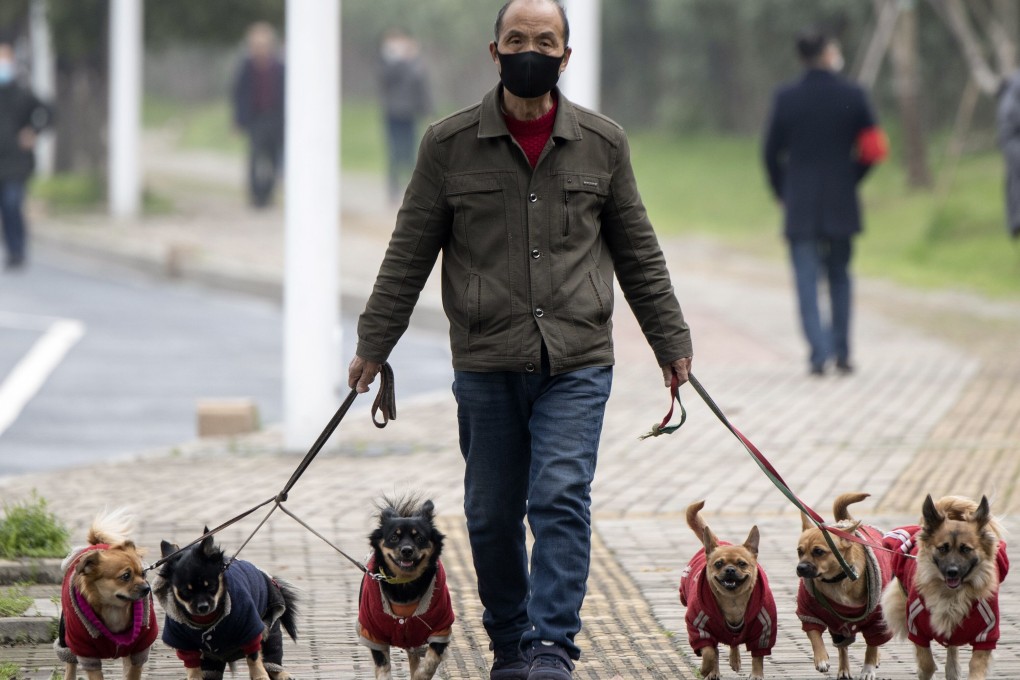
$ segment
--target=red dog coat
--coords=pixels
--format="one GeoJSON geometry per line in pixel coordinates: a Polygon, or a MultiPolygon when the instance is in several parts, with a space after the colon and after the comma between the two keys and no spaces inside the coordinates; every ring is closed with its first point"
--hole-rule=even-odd
{"type": "Polygon", "coordinates": [[[415,603],[403,604],[392,603],[384,596],[381,583],[374,580],[371,575],[375,570],[374,557],[365,565],[368,571],[363,580],[359,605],[358,622],[359,642],[375,650],[384,651],[390,646],[406,649],[420,648],[430,643],[448,643],[451,636],[451,628],[455,619],[443,565],[439,561],[436,574],[421,600],[415,603]]]}

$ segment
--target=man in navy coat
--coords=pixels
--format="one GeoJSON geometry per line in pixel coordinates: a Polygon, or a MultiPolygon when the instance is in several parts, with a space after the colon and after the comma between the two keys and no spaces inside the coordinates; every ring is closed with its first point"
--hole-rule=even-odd
{"type": "Polygon", "coordinates": [[[863,89],[837,75],[844,65],[839,43],[820,31],[806,31],[797,38],[797,49],[806,70],[800,79],[777,89],[764,143],[764,159],[773,193],[785,209],[785,231],[794,270],[801,322],[810,347],[810,374],[823,375],[827,361],[834,358],[838,372],[847,374],[853,371],[850,355],[851,280],[849,270],[854,235],[861,231],[861,214],[856,185],[886,153],[886,143],[863,89]],[[827,280],[831,304],[831,322],[826,325],[819,312],[817,283],[823,273],[827,280]]]}

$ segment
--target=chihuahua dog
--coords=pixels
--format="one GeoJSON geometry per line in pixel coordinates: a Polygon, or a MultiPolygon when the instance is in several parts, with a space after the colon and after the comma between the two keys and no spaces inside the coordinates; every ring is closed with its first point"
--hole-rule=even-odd
{"type": "Polygon", "coordinates": [[[1009,564],[1001,527],[992,515],[986,496],[979,502],[956,496],[946,496],[935,502],[929,494],[922,505],[922,525],[901,528],[888,533],[884,540],[887,546],[899,551],[894,560],[894,580],[884,589],[882,605],[887,622],[897,635],[907,637],[915,646],[919,680],[930,680],[937,668],[930,648],[933,640],[947,647],[945,678],[955,680],[961,677],[958,655],[959,646],[970,644],[973,650],[969,666],[969,680],[985,680],[993,651],[999,638],[998,586],[1006,576],[1009,564]]]}
{"type": "Polygon", "coordinates": [[[129,538],[133,521],[123,508],[98,516],[93,522],[87,534],[88,546],[74,549],[63,562],[64,575],[61,593],[61,612],[55,649],[59,659],[65,663],[65,679],[74,680],[80,663],[89,680],[103,680],[102,659],[123,658],[123,677],[127,680],[138,680],[159,630],[152,604],[151,589],[144,576],[141,559],[142,553],[129,538]]]}
{"type": "Polygon", "coordinates": [[[444,569],[440,560],[444,537],[434,524],[434,505],[430,499],[421,503],[414,497],[393,501],[385,498],[380,508],[378,527],[368,536],[373,551],[361,587],[357,628],[360,642],[371,649],[377,680],[391,680],[390,648],[394,646],[407,650],[412,680],[430,680],[435,674],[450,640],[454,615],[444,569]]]}
{"type": "Polygon", "coordinates": [[[845,493],[836,498],[832,507],[837,527],[872,544],[865,545],[836,536],[831,537],[843,560],[853,568],[858,578],[852,581],[844,571],[820,529],[802,514],[802,530],[797,549],[799,560],[796,571],[801,580],[797,600],[797,614],[811,644],[815,669],[822,673],[829,672],[829,656],[822,638],[823,631],[828,630],[838,651],[839,661],[837,680],[852,679],[848,649],[860,631],[867,644],[864,664],[857,680],[875,680],[880,647],[894,636],[885,623],[880,603],[882,591],[892,577],[892,554],[882,548],[882,531],[854,520],[847,507],[868,497],[867,493],[845,493]]]}
{"type": "MultiPolygon", "coordinates": [[[[281,627],[295,640],[297,636],[296,615],[297,596],[292,586],[281,579],[272,577],[251,563],[243,560],[226,560],[223,551],[215,545],[211,535],[199,543],[175,555],[163,565],[154,581],[153,590],[166,613],[162,640],[175,650],[185,666],[188,680],[220,680],[227,664],[245,657],[251,680],[291,680],[282,664],[283,653],[281,627]]],[[[179,548],[164,540],[160,545],[163,557],[171,556],[179,548]]]]}
{"type": "Polygon", "coordinates": [[[685,617],[690,644],[695,653],[702,657],[701,676],[706,680],[720,680],[718,648],[721,643],[730,646],[729,663],[734,672],[740,672],[741,664],[739,645],[745,644],[752,657],[752,671],[747,680],[764,680],[764,656],[769,655],[776,641],[776,605],[764,570],[758,563],[759,530],[753,525],[743,545],[731,545],[719,541],[700,515],[705,503],[700,500],[686,508],[687,524],[704,546],[691,560],[681,575],[680,600],[687,608],[685,617]]]}

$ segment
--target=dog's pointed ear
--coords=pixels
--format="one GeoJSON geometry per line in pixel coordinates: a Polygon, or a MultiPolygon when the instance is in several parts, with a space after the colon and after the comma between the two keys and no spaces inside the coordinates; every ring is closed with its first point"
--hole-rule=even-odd
{"type": "Polygon", "coordinates": [[[387,506],[382,509],[380,513],[380,519],[383,523],[394,519],[398,517],[396,510],[391,506],[387,506]]]}
{"type": "Polygon", "coordinates": [[[76,575],[88,575],[95,571],[98,567],[102,556],[100,550],[92,550],[82,557],[77,563],[75,570],[76,575]]]}
{"type": "Polygon", "coordinates": [[[710,528],[706,526],[703,531],[703,544],[706,552],[706,556],[712,553],[718,546],[718,541],[710,528]]]}
{"type": "Polygon", "coordinates": [[[939,528],[945,520],[945,516],[940,513],[936,507],[934,501],[929,493],[925,499],[922,509],[922,515],[924,523],[924,530],[929,533],[933,532],[939,528]]]}
{"type": "Polygon", "coordinates": [[[160,545],[161,555],[162,559],[167,557],[179,549],[178,545],[172,544],[165,540],[162,540],[160,545]]]}
{"type": "Polygon", "coordinates": [[[747,549],[757,557],[759,549],[760,537],[760,533],[756,524],[750,530],[748,536],[743,545],[747,549]]]}
{"type": "Polygon", "coordinates": [[[426,500],[419,511],[418,515],[427,521],[431,522],[434,517],[434,504],[432,500],[426,500]]]}
{"type": "MultiPolygon", "coordinates": [[[[210,535],[204,538],[201,542],[200,547],[203,555],[207,557],[215,557],[219,552],[214,542],[214,536],[210,535]]],[[[208,533],[208,529],[207,526],[203,533],[208,533]]]]}
{"type": "Polygon", "coordinates": [[[974,514],[973,519],[981,528],[988,524],[991,519],[990,506],[986,496],[983,495],[974,514]]]}
{"type": "Polygon", "coordinates": [[[814,527],[814,525],[806,514],[801,513],[802,525],[802,531],[807,530],[814,527]]]}

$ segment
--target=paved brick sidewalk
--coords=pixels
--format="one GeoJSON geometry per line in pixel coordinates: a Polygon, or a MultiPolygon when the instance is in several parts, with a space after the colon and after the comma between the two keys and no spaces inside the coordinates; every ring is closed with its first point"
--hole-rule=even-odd
{"type": "MultiPolygon", "coordinates": [[[[785,265],[752,259],[706,243],[686,240],[665,243],[677,290],[695,333],[696,373],[741,430],[756,442],[805,500],[826,514],[834,496],[843,491],[866,490],[873,497],[855,509],[857,516],[884,528],[915,521],[924,493],[991,494],[995,511],[1008,516],[1020,503],[1016,482],[1020,457],[1020,361],[1015,350],[1020,306],[946,295],[924,295],[873,282],[860,283],[856,324],[858,374],[848,378],[807,378],[785,265]]],[[[682,392],[691,418],[675,436],[636,441],[669,405],[657,368],[628,311],[617,313],[618,364],[593,494],[596,535],[578,678],[695,678],[676,591],[681,569],[699,545],[682,520],[686,504],[705,497],[707,519],[722,538],[741,539],[753,522],[763,531],[762,557],[779,602],[780,639],[765,675],[770,678],[815,678],[808,644],[795,619],[795,546],[800,520],[689,388],[682,392]]],[[[364,551],[373,501],[383,494],[418,488],[435,499],[449,537],[447,559],[459,622],[442,678],[483,678],[487,655],[464,528],[455,418],[448,385],[440,385],[434,395],[401,404],[400,419],[383,432],[373,429],[362,410],[336,436],[340,448],[319,459],[293,492],[290,508],[344,546],[364,551]]],[[[280,454],[272,432],[236,444],[208,442],[81,470],[0,481],[0,494],[6,501],[39,489],[81,537],[86,521],[125,486],[140,518],[140,543],[156,547],[160,538],[183,539],[273,494],[298,460],[280,454]]],[[[285,647],[290,663],[302,678],[370,678],[370,659],[352,636],[359,573],[285,517],[277,517],[244,555],[296,582],[309,594],[301,642],[285,647]]],[[[223,231],[237,236],[206,239],[204,257],[180,270],[183,274],[213,272],[229,258],[249,256],[271,283],[280,271],[261,254],[278,246],[279,225],[266,215],[242,238],[244,228],[237,216],[224,220],[223,231]]],[[[992,677],[1020,678],[1020,587],[1016,578],[1003,585],[1002,636],[992,677]]],[[[357,260],[350,285],[362,291],[372,278],[361,270],[380,253],[388,233],[384,208],[354,221],[352,247],[344,257],[357,260]]],[[[163,254],[182,229],[193,236],[210,227],[150,224],[142,239],[125,226],[120,234],[132,249],[123,256],[142,261],[141,240],[163,254]]],[[[881,676],[897,680],[913,677],[912,651],[896,641],[885,648],[881,676]]],[[[24,647],[0,652],[38,668],[52,663],[48,649],[24,647]]],[[[54,240],[68,243],[103,226],[62,224],[49,231],[54,240]]],[[[181,677],[175,662],[161,649],[153,661],[151,677],[181,677]]],[[[241,530],[225,533],[224,545],[237,545],[241,530]]],[[[434,287],[423,301],[427,311],[436,300],[434,287]]],[[[244,269],[223,265],[228,279],[244,269]]],[[[859,665],[862,648],[850,652],[859,665]]]]}

